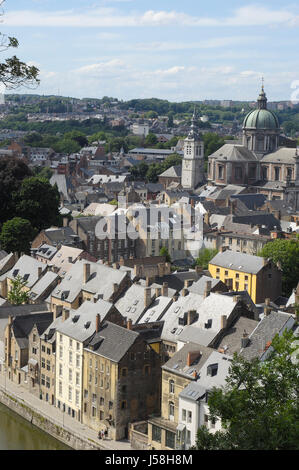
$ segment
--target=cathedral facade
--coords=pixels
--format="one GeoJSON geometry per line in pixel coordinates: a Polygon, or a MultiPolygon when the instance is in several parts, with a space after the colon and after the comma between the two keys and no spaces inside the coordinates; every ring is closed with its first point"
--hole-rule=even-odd
{"type": "Polygon", "coordinates": [[[225,186],[229,184],[253,186],[261,193],[268,194],[269,198],[282,196],[287,186],[299,186],[299,155],[296,147],[292,148],[281,146],[280,125],[275,113],[267,109],[267,99],[263,86],[257,101],[257,108],[249,112],[243,121],[243,138],[242,145],[226,144],[208,157],[208,181],[218,186],[225,186]]]}

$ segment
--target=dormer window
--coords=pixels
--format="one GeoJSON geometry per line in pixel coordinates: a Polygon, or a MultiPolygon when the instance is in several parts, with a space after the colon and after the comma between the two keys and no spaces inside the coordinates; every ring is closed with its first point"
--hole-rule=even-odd
{"type": "Polygon", "coordinates": [[[213,376],[217,375],[218,369],[218,364],[212,364],[207,367],[207,375],[209,376],[213,376]]]}

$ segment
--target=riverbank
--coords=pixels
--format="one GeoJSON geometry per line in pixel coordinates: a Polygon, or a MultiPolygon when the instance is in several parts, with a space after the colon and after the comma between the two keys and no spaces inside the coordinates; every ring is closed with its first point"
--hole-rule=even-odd
{"type": "Polygon", "coordinates": [[[30,394],[24,387],[12,383],[6,378],[0,375],[0,402],[32,424],[61,442],[75,450],[132,450],[129,441],[113,441],[108,439],[103,441],[98,441],[97,432],[76,421],[58,409],[30,394]]]}

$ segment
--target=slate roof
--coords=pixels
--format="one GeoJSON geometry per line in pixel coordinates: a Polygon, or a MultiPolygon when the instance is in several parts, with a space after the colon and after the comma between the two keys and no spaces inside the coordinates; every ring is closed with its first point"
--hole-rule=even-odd
{"type": "Polygon", "coordinates": [[[231,197],[233,200],[236,199],[240,200],[249,210],[255,210],[258,208],[262,207],[267,199],[266,195],[261,194],[257,194],[247,193],[249,194],[244,194],[232,195],[231,197]]]}
{"type": "Polygon", "coordinates": [[[262,358],[267,350],[267,346],[273,339],[276,334],[281,332],[285,328],[287,327],[287,322],[291,326],[294,324],[295,320],[292,315],[286,313],[280,312],[276,312],[272,311],[269,315],[263,318],[249,337],[249,344],[245,348],[241,349],[240,354],[243,357],[247,360],[251,360],[257,357],[262,358]]]}
{"type": "Polygon", "coordinates": [[[57,274],[51,271],[48,271],[34,286],[31,290],[30,293],[30,298],[34,300],[42,296],[43,293],[56,281],[58,281],[59,277],[57,274]]]}
{"type": "MultiPolygon", "coordinates": [[[[146,287],[139,284],[133,284],[127,290],[124,294],[116,303],[116,307],[123,316],[131,319],[133,324],[137,323],[144,312],[146,310],[144,298],[145,292],[146,287]]],[[[151,288],[151,299],[154,300],[155,290],[151,288]]]]}
{"type": "Polygon", "coordinates": [[[261,162],[285,163],[294,164],[295,162],[296,150],[297,149],[293,148],[281,147],[283,148],[280,148],[274,152],[266,155],[261,159],[261,162]]]}
{"type": "Polygon", "coordinates": [[[210,262],[210,264],[238,271],[247,273],[256,274],[263,268],[264,264],[264,259],[261,257],[247,254],[230,250],[226,250],[226,251],[218,253],[210,262]]]}
{"type": "Polygon", "coordinates": [[[117,363],[121,360],[135,342],[139,335],[139,333],[119,326],[111,322],[107,321],[102,326],[100,330],[93,338],[88,345],[86,349],[91,350],[95,353],[117,363]]]}
{"type": "Polygon", "coordinates": [[[14,279],[18,276],[20,276],[26,280],[27,280],[27,287],[30,288],[38,281],[38,268],[41,268],[43,273],[47,269],[47,265],[27,255],[22,255],[12,269],[8,272],[6,276],[10,279],[14,279]]]}
{"type": "Polygon", "coordinates": [[[159,177],[181,177],[182,173],[182,166],[180,165],[176,165],[169,168],[159,175],[159,177]]]}
{"type": "Polygon", "coordinates": [[[90,277],[84,285],[83,280],[83,265],[88,263],[82,260],[78,260],[71,268],[64,279],[62,281],[52,293],[53,297],[60,299],[64,298],[65,301],[72,303],[77,297],[82,290],[89,292],[89,293],[103,295],[103,300],[108,300],[113,293],[113,283],[120,284],[126,275],[126,272],[114,269],[107,266],[92,262],[89,262],[90,266],[90,277]]]}
{"type": "Polygon", "coordinates": [[[202,366],[208,358],[212,353],[214,349],[206,347],[202,345],[196,344],[190,342],[186,344],[169,359],[162,367],[163,370],[169,371],[182,376],[192,379],[194,371],[199,372],[202,366]],[[200,352],[197,357],[194,361],[191,366],[187,365],[188,352],[196,352],[196,351],[200,352]]]}
{"type": "Polygon", "coordinates": [[[240,316],[230,327],[230,328],[225,331],[225,336],[221,338],[221,341],[217,343],[217,349],[223,349],[225,352],[225,354],[233,355],[236,351],[238,354],[241,349],[241,339],[245,331],[249,336],[257,326],[259,322],[255,320],[240,316]]]}
{"type": "Polygon", "coordinates": [[[57,251],[58,250],[54,247],[45,243],[44,243],[36,250],[35,255],[38,256],[39,256],[47,260],[49,260],[54,256],[57,251]]]}
{"type": "Polygon", "coordinates": [[[28,336],[32,329],[35,324],[40,336],[45,330],[51,324],[53,320],[53,313],[49,312],[44,312],[42,313],[35,313],[27,315],[22,315],[15,317],[12,324],[12,328],[15,338],[17,342],[21,348],[28,347],[28,336]]]}
{"type": "Polygon", "coordinates": [[[67,226],[69,227],[59,227],[61,228],[54,227],[44,230],[45,234],[52,243],[54,247],[55,246],[62,243],[64,244],[73,242],[73,236],[75,236],[75,234],[71,227],[67,226]]]}
{"type": "Polygon", "coordinates": [[[229,144],[225,144],[209,156],[209,159],[216,158],[217,160],[228,161],[246,162],[247,161],[257,161],[255,154],[242,145],[229,144]]]}
{"type": "Polygon", "coordinates": [[[217,290],[217,285],[222,286],[223,288],[224,285],[221,280],[212,278],[207,276],[203,275],[199,280],[195,282],[188,288],[189,292],[192,292],[203,296],[205,291],[207,281],[211,281],[211,289],[216,290],[217,290]]]}

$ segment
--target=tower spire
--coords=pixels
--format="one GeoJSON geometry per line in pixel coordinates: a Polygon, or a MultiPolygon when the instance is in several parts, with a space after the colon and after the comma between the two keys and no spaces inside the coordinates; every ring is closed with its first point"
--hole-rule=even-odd
{"type": "Polygon", "coordinates": [[[267,98],[264,89],[264,77],[262,77],[262,84],[261,91],[257,100],[258,108],[261,109],[267,109],[267,98]]]}

